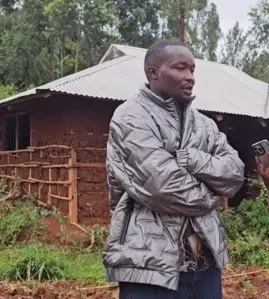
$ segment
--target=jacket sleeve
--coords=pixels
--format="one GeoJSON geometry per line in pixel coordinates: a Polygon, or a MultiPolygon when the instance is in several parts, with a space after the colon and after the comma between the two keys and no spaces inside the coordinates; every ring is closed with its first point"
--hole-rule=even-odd
{"type": "Polygon", "coordinates": [[[108,188],[108,192],[110,207],[110,215],[112,216],[117,205],[124,193],[125,192],[120,183],[118,182],[117,181],[113,173],[113,170],[111,169],[109,164],[108,163],[107,172],[107,178],[108,188]]]}
{"type": "MultiPolygon", "coordinates": [[[[212,132],[210,138],[213,143],[213,148],[210,154],[194,148],[187,148],[188,163],[186,168],[189,173],[199,180],[203,182],[213,191],[220,195],[223,195],[232,198],[241,187],[244,181],[244,164],[240,159],[236,150],[233,149],[228,143],[225,134],[219,132],[216,124],[211,120],[209,120],[211,128],[207,129],[212,132]]],[[[176,153],[182,155],[182,149],[176,153]]]]}
{"type": "Polygon", "coordinates": [[[185,168],[180,166],[175,158],[163,148],[162,142],[141,116],[126,116],[116,121],[112,119],[110,126],[109,147],[110,153],[108,153],[110,160],[108,163],[112,163],[113,174],[122,187],[133,200],[155,212],[178,216],[178,215],[189,216],[202,216],[215,209],[219,202],[219,197],[209,191],[205,184],[200,182],[193,176],[189,174],[185,168]]]}

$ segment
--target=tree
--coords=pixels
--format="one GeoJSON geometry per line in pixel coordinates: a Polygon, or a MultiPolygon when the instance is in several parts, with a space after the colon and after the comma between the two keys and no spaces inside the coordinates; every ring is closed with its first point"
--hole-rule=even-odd
{"type": "Polygon", "coordinates": [[[269,47],[269,0],[261,0],[250,12],[249,14],[252,25],[250,31],[255,42],[257,46],[261,47],[265,47],[267,51],[269,47]]]}
{"type": "Polygon", "coordinates": [[[19,1],[17,0],[0,0],[0,10],[2,10],[6,12],[6,13],[10,13],[14,11],[15,7],[15,4],[19,1]]]}
{"type": "Polygon", "coordinates": [[[269,20],[269,0],[261,0],[249,13],[251,24],[249,32],[248,50],[245,59],[243,69],[245,71],[250,75],[256,78],[264,81],[269,83],[269,20]]]}
{"type": "Polygon", "coordinates": [[[119,24],[118,29],[122,39],[124,43],[126,43],[132,46],[145,47],[149,46],[158,38],[159,26],[158,14],[159,12],[159,5],[155,2],[151,0],[111,0],[112,7],[114,8],[117,16],[119,20],[119,24]]]}
{"type": "Polygon", "coordinates": [[[11,96],[16,93],[17,93],[17,88],[16,90],[15,86],[11,85],[0,85],[0,100],[3,99],[7,98],[7,97],[11,96]]]}
{"type": "Polygon", "coordinates": [[[5,84],[15,84],[20,89],[24,89],[31,84],[36,85],[43,81],[47,81],[47,77],[42,78],[45,74],[44,72],[46,68],[44,58],[45,53],[44,48],[44,39],[41,31],[44,30],[43,20],[39,10],[38,9],[38,5],[41,1],[31,0],[36,2],[31,4],[34,4],[35,8],[14,11],[7,17],[6,24],[6,29],[1,37],[0,46],[0,77],[5,84]]]}
{"type": "Polygon", "coordinates": [[[1,5],[0,15],[1,15],[0,30],[0,82],[7,85],[13,84],[20,90],[27,89],[28,86],[33,85],[37,86],[47,82],[80,70],[91,65],[96,64],[109,45],[113,42],[118,41],[117,31],[115,28],[115,14],[113,10],[109,5],[109,0],[100,0],[96,1],[88,0],[19,0],[15,1],[7,0],[0,0],[2,5],[5,4],[5,10],[1,5]]]}
{"type": "Polygon", "coordinates": [[[247,53],[244,59],[243,70],[245,72],[251,76],[255,78],[263,81],[269,83],[269,52],[265,50],[261,52],[256,50],[254,50],[247,53]]]}
{"type": "Polygon", "coordinates": [[[205,10],[203,21],[201,23],[201,35],[202,49],[202,53],[204,57],[204,59],[212,61],[216,61],[217,60],[217,56],[216,51],[217,51],[218,43],[221,37],[221,32],[219,18],[216,5],[214,3],[210,3],[209,8],[208,6],[205,10]]]}
{"type": "MultiPolygon", "coordinates": [[[[182,2],[178,0],[172,0],[168,1],[164,0],[155,0],[160,7],[160,16],[162,20],[163,25],[161,29],[161,34],[162,38],[179,38],[180,13],[182,4],[182,2]]],[[[208,0],[184,0],[184,14],[185,20],[186,36],[188,39],[189,30],[188,26],[193,19],[194,25],[198,26],[200,13],[204,10],[208,3],[208,0]]]]}
{"type": "Polygon", "coordinates": [[[246,45],[248,35],[244,33],[242,28],[240,28],[239,22],[236,22],[233,28],[229,30],[227,35],[224,38],[224,44],[222,47],[221,52],[221,56],[220,61],[223,63],[231,65],[237,67],[241,69],[243,67],[244,61],[244,56],[246,55],[246,51],[247,43],[246,45]]]}
{"type": "MultiPolygon", "coordinates": [[[[219,40],[221,36],[221,32],[219,22],[219,17],[216,6],[213,2],[209,4],[207,0],[185,0],[185,15],[186,43],[194,53],[195,57],[215,61],[216,59],[216,53],[219,40]]],[[[179,0],[172,0],[168,2],[163,0],[158,0],[161,7],[161,14],[163,26],[162,31],[162,36],[166,38],[179,38],[179,34],[180,4],[179,0]]]]}

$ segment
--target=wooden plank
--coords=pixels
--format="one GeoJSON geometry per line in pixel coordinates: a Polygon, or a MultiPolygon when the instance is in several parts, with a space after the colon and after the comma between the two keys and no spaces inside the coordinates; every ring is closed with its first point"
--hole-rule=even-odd
{"type": "Polygon", "coordinates": [[[33,147],[29,147],[29,149],[36,150],[41,150],[53,148],[68,149],[70,150],[71,148],[70,146],[60,145],[46,145],[48,146],[33,147]]]}
{"type": "Polygon", "coordinates": [[[28,180],[34,183],[41,183],[45,184],[58,185],[69,185],[69,181],[63,181],[57,180],[59,181],[50,181],[35,179],[30,177],[28,180]]]}
{"type": "Polygon", "coordinates": [[[72,199],[71,198],[62,196],[49,193],[49,197],[50,197],[62,200],[71,201],[72,199]]]}
{"type": "Polygon", "coordinates": [[[71,155],[69,159],[69,183],[70,181],[69,188],[69,198],[71,199],[69,202],[69,211],[70,223],[78,223],[78,213],[77,209],[78,203],[77,181],[77,169],[75,165],[77,164],[77,155],[74,149],[71,150],[71,155]]]}
{"type": "Polygon", "coordinates": [[[50,154],[49,157],[57,159],[64,158],[68,158],[71,156],[69,155],[54,155],[50,154]]]}
{"type": "MultiPolygon", "coordinates": [[[[0,165],[0,167],[7,168],[33,168],[40,167],[49,168],[50,166],[48,162],[37,162],[33,163],[27,163],[11,164],[4,164],[0,165]]],[[[66,166],[67,167],[68,167],[67,163],[66,166]]],[[[63,167],[65,167],[64,165],[63,167]]]]}
{"type": "MultiPolygon", "coordinates": [[[[23,179],[19,178],[19,181],[22,182],[39,183],[43,184],[60,185],[69,185],[70,182],[68,181],[52,181],[40,180],[36,179],[29,177],[31,178],[25,179],[23,179]]],[[[0,177],[10,179],[17,180],[18,178],[14,176],[0,174],[0,177]]]]}
{"type": "Polygon", "coordinates": [[[2,164],[4,165],[0,165],[0,167],[7,168],[33,168],[40,167],[40,165],[36,164],[2,164]]]}
{"type": "Polygon", "coordinates": [[[0,155],[10,155],[19,153],[23,153],[34,152],[34,149],[28,148],[26,149],[17,150],[7,151],[0,151],[0,155]]]}
{"type": "Polygon", "coordinates": [[[91,151],[89,150],[94,151],[106,151],[106,148],[99,148],[87,147],[83,147],[79,149],[82,150],[88,150],[91,151]]]}
{"type": "Polygon", "coordinates": [[[51,169],[56,168],[69,168],[69,164],[54,164],[56,165],[51,164],[53,165],[48,165],[41,167],[43,168],[47,168],[51,169]]]}
{"type": "Polygon", "coordinates": [[[104,163],[76,163],[75,162],[74,167],[79,168],[106,168],[106,164],[104,163]]]}

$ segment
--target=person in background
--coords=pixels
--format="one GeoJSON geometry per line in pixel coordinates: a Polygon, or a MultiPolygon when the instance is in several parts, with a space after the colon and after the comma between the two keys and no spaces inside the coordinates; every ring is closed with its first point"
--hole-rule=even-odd
{"type": "MultiPolygon", "coordinates": [[[[192,294],[197,299],[222,299],[221,270],[229,259],[227,251],[227,239],[217,212],[221,196],[233,197],[242,185],[244,177],[244,165],[237,153],[227,142],[225,135],[219,131],[214,121],[192,108],[195,65],[195,60],[189,49],[179,42],[158,41],[149,48],[145,57],[144,68],[149,84],[144,85],[138,94],[117,108],[110,123],[107,150],[107,167],[110,205],[112,215],[109,235],[104,252],[104,262],[109,282],[120,282],[120,299],[187,299],[192,294]]],[[[210,81],[205,88],[210,88],[210,81]]]]}
{"type": "MultiPolygon", "coordinates": [[[[267,155],[267,158],[264,163],[262,163],[256,158],[257,169],[267,189],[269,190],[269,152],[267,155]]],[[[269,203],[269,200],[268,201],[269,203]]]]}

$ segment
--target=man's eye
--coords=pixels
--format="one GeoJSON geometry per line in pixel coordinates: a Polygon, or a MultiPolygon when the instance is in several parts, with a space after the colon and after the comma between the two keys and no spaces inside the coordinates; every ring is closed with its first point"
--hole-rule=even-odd
{"type": "Polygon", "coordinates": [[[180,70],[184,70],[185,68],[185,66],[181,65],[182,66],[177,66],[176,69],[180,70]]]}

